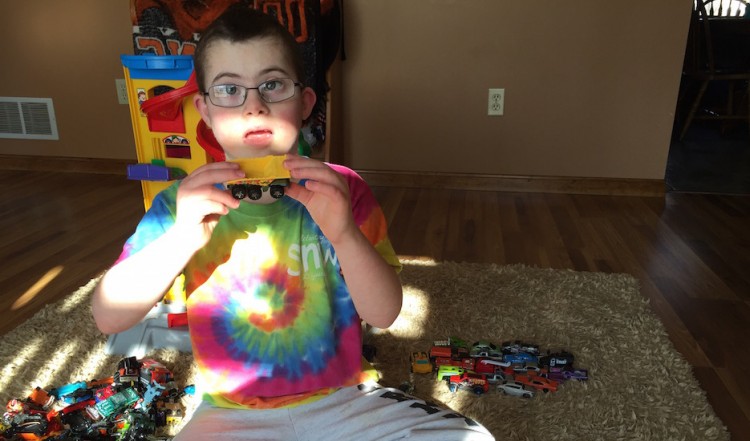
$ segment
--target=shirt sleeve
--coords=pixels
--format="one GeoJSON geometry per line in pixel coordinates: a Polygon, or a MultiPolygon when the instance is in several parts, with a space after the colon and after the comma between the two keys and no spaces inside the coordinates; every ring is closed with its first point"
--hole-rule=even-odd
{"type": "Polygon", "coordinates": [[[353,216],[356,223],[367,239],[385,260],[397,271],[401,270],[401,265],[389,239],[387,231],[387,223],[383,211],[374,196],[368,184],[355,172],[347,167],[334,164],[327,164],[334,170],[344,177],[349,187],[353,216]]]}
{"type": "Polygon", "coordinates": [[[179,182],[177,182],[159,193],[154,199],[151,206],[139,223],[133,235],[125,243],[121,254],[116,261],[119,262],[136,253],[165,233],[174,223],[176,215],[176,193],[179,182]]]}

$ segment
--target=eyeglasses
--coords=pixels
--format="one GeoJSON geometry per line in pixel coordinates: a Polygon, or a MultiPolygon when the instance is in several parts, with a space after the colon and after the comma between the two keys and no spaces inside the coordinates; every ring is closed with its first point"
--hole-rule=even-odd
{"type": "Polygon", "coordinates": [[[229,108],[242,106],[246,101],[248,90],[257,90],[260,97],[265,103],[277,103],[291,98],[295,95],[297,86],[302,86],[302,83],[286,78],[282,79],[274,79],[263,82],[256,87],[248,87],[232,84],[222,84],[209,87],[207,92],[202,94],[208,97],[212,104],[221,107],[225,107],[229,108]]]}

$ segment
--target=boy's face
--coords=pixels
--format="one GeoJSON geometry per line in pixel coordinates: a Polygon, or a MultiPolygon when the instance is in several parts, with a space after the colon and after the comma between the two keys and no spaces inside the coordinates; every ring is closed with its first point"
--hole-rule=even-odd
{"type": "MultiPolygon", "coordinates": [[[[296,87],[294,96],[281,102],[269,103],[262,100],[257,90],[248,90],[244,105],[229,108],[216,106],[205,96],[198,94],[193,97],[195,105],[205,123],[211,128],[217,140],[224,150],[227,159],[250,158],[291,153],[296,145],[300,127],[312,111],[316,98],[311,88],[296,87]]],[[[266,38],[234,43],[223,40],[212,43],[209,49],[205,71],[205,87],[230,84],[252,88],[268,80],[287,78],[300,81],[293,73],[292,65],[283,55],[282,45],[276,40],[266,38]]]]}

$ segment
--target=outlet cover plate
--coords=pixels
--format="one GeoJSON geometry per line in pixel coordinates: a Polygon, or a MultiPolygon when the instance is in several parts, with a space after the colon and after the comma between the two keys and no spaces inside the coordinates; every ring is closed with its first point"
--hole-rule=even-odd
{"type": "Polygon", "coordinates": [[[124,79],[115,79],[118,100],[119,104],[128,104],[128,100],[127,87],[124,79]]]}
{"type": "Polygon", "coordinates": [[[488,96],[488,116],[502,116],[504,113],[504,104],[505,90],[502,88],[490,88],[488,96]]]}

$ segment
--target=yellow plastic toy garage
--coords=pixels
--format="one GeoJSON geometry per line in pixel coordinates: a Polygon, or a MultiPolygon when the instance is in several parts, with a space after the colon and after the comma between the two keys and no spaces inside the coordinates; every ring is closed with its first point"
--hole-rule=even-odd
{"type": "Polygon", "coordinates": [[[189,84],[193,73],[193,56],[121,55],[124,70],[138,163],[128,166],[128,179],[141,180],[145,209],[149,208],[156,194],[170,185],[174,180],[182,177],[212,160],[206,149],[201,147],[198,134],[200,117],[191,99],[197,88],[189,84]]]}
{"type": "MultiPolygon", "coordinates": [[[[198,133],[207,129],[201,120],[191,98],[197,90],[192,56],[121,55],[124,71],[138,163],[128,165],[127,175],[129,179],[141,181],[144,205],[147,211],[158,193],[197,168],[213,160],[209,153],[221,150],[212,135],[198,133]],[[206,146],[200,146],[201,139],[206,146]]],[[[175,348],[184,352],[191,352],[191,346],[188,332],[185,326],[185,299],[180,276],[165,296],[139,324],[121,333],[110,335],[105,349],[106,353],[142,357],[151,349],[164,347],[175,348]]]]}
{"type": "MultiPolygon", "coordinates": [[[[206,151],[197,142],[197,129],[200,117],[190,98],[194,92],[187,84],[193,75],[193,60],[191,56],[121,55],[124,72],[138,163],[128,165],[127,178],[141,181],[145,210],[149,208],[155,196],[178,179],[211,160],[206,151]]],[[[125,331],[109,336],[105,349],[106,354],[142,357],[153,348],[174,348],[184,352],[192,352],[189,333],[186,327],[176,327],[171,324],[174,317],[185,317],[185,300],[181,290],[182,278],[178,278],[163,300],[156,305],[140,323],[125,331]]]]}

